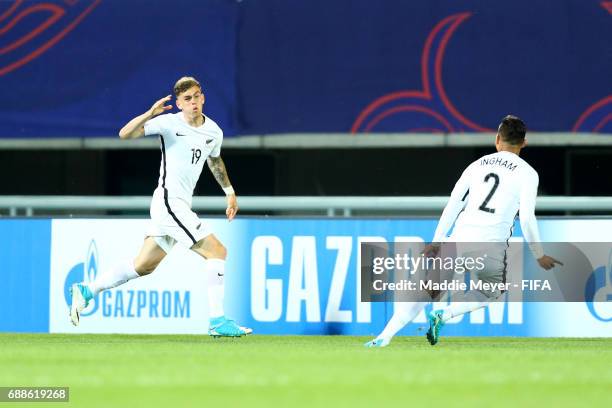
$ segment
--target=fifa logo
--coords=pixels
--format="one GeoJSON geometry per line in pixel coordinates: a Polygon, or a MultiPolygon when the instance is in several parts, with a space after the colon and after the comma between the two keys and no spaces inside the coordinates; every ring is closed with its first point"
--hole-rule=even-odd
{"type": "MultiPolygon", "coordinates": [[[[67,306],[70,306],[71,298],[69,290],[74,283],[84,282],[86,284],[94,280],[98,272],[98,253],[95,241],[93,239],[90,243],[84,262],[76,264],[68,273],[64,285],[64,298],[67,306]]],[[[98,303],[95,298],[90,301],[88,306],[81,312],[81,316],[88,316],[94,314],[98,308],[98,303]]]]}

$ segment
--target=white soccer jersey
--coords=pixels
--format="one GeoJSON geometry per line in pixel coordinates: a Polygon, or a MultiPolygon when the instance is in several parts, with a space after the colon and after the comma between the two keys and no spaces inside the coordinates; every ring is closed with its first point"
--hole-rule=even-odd
{"type": "Polygon", "coordinates": [[[219,157],[223,138],[223,132],[213,120],[206,116],[203,125],[199,127],[193,127],[186,122],[182,112],[177,113],[160,115],[146,122],[144,126],[145,136],[152,135],[160,135],[160,140],[162,157],[160,167],[160,175],[157,189],[155,191],[154,196],[173,199],[178,198],[184,200],[191,208],[193,192],[202,170],[204,164],[209,156],[219,157]]]}
{"type": "Polygon", "coordinates": [[[515,218],[518,213],[523,234],[536,258],[543,256],[535,214],[535,204],[539,179],[537,172],[526,162],[517,155],[506,151],[501,151],[483,157],[475,161],[467,167],[453,189],[450,199],[440,219],[434,237],[434,242],[442,242],[455,222],[455,226],[451,237],[451,241],[476,242],[506,242],[511,236],[515,218]]]}

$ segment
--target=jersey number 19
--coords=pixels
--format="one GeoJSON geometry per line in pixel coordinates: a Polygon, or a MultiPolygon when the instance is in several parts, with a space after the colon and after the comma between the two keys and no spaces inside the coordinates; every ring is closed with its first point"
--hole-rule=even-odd
{"type": "Polygon", "coordinates": [[[202,150],[193,148],[191,149],[192,153],[192,164],[197,164],[199,160],[201,157],[201,151],[202,150]]]}

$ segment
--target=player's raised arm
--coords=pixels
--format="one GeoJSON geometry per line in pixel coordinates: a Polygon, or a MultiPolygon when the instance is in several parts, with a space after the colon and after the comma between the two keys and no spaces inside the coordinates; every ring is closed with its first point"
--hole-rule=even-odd
{"type": "Polygon", "coordinates": [[[465,206],[467,202],[467,197],[469,193],[469,173],[471,166],[469,166],[463,173],[453,188],[450,198],[444,209],[439,221],[434,235],[433,242],[438,243],[442,242],[447,235],[458,216],[465,206]]]}
{"type": "Polygon", "coordinates": [[[121,139],[128,139],[139,138],[145,135],[144,123],[152,118],[168,110],[172,109],[172,105],[166,105],[166,102],[170,101],[172,95],[167,95],[167,96],[155,102],[149,110],[131,120],[120,130],[119,135],[121,139]]]}
{"type": "Polygon", "coordinates": [[[227,205],[226,214],[229,220],[232,221],[239,209],[235,192],[229,180],[226,168],[221,156],[214,157],[208,156],[207,163],[212,173],[216,180],[223,189],[227,198],[227,205]]]}

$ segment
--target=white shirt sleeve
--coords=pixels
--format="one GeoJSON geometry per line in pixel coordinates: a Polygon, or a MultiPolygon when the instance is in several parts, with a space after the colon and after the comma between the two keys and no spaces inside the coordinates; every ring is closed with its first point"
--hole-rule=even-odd
{"type": "Polygon", "coordinates": [[[163,131],[163,121],[162,116],[158,116],[156,117],[151,119],[146,122],[145,122],[144,126],[145,136],[157,135],[161,135],[163,131]]]}
{"type": "Polygon", "coordinates": [[[219,134],[215,142],[215,146],[212,151],[211,150],[210,156],[215,158],[220,156],[222,142],[223,140],[223,132],[219,127],[219,134]]]}
{"type": "Polygon", "coordinates": [[[521,190],[519,201],[519,215],[520,223],[523,235],[528,243],[531,251],[536,259],[541,258],[544,254],[540,241],[540,237],[535,214],[535,208],[539,178],[536,172],[528,176],[521,190]]]}
{"type": "Polygon", "coordinates": [[[469,176],[472,165],[469,165],[464,171],[459,179],[456,183],[453,189],[449,200],[444,209],[439,221],[434,235],[433,242],[442,242],[447,237],[450,230],[457,218],[460,212],[464,209],[467,202],[467,196],[469,193],[469,176]]]}

